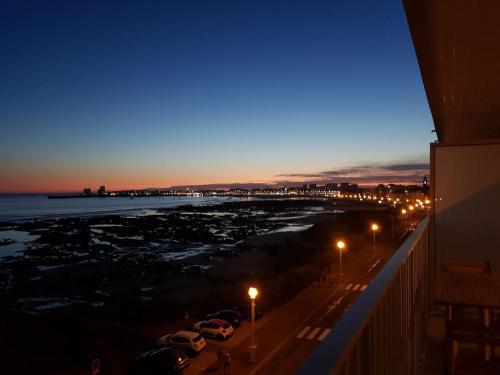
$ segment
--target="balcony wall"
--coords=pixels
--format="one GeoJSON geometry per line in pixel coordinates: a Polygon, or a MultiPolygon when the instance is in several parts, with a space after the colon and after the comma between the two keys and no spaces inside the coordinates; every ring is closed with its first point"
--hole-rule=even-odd
{"type": "Polygon", "coordinates": [[[500,272],[500,255],[499,251],[500,237],[500,228],[498,216],[500,211],[500,142],[487,142],[463,145],[431,144],[431,178],[433,193],[435,200],[433,207],[433,222],[431,228],[436,258],[436,264],[439,265],[448,260],[455,260],[467,262],[490,262],[493,267],[493,271],[500,272]]]}
{"type": "Polygon", "coordinates": [[[335,325],[326,340],[322,342],[299,370],[298,374],[305,375],[314,374],[365,375],[416,374],[421,366],[426,333],[433,296],[433,258],[428,245],[428,220],[427,216],[373,280],[365,291],[335,325]]]}

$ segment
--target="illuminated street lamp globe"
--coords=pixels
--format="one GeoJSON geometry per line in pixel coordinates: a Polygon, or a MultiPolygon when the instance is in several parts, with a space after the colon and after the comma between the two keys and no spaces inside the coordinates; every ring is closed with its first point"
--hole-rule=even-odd
{"type": "Polygon", "coordinates": [[[258,292],[257,288],[253,287],[250,287],[248,291],[248,294],[252,300],[254,300],[258,294],[258,292]]]}
{"type": "Polygon", "coordinates": [[[374,224],[371,225],[372,232],[373,231],[377,231],[379,229],[378,225],[374,223],[374,224]]]}
{"type": "Polygon", "coordinates": [[[345,243],[342,241],[338,241],[337,243],[337,247],[340,251],[341,250],[345,248],[345,243]]]}
{"type": "Polygon", "coordinates": [[[406,209],[402,209],[401,212],[402,215],[406,215],[407,211],[406,209]]]}

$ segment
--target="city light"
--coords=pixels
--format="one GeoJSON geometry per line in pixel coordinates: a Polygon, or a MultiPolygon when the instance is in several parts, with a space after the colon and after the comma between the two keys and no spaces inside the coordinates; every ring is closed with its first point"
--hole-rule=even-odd
{"type": "Polygon", "coordinates": [[[255,299],[258,294],[258,289],[254,287],[250,287],[248,291],[248,295],[249,295],[251,299],[255,299]]]}
{"type": "Polygon", "coordinates": [[[378,225],[374,223],[374,224],[371,225],[372,232],[373,231],[377,231],[379,229],[378,225]]]}

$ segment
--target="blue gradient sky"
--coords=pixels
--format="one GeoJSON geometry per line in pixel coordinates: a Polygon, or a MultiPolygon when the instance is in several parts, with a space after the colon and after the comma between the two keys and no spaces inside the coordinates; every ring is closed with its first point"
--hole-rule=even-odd
{"type": "Polygon", "coordinates": [[[189,1],[40,1],[4,0],[0,5],[0,156],[0,191],[73,191],[104,184],[110,189],[215,183],[283,181],[283,176],[313,173],[359,165],[380,165],[397,163],[426,162],[433,127],[401,1],[189,1]]]}

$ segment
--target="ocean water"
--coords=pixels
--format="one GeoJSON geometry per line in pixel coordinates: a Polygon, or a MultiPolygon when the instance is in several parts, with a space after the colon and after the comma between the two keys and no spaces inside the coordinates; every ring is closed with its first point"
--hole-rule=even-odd
{"type": "Polygon", "coordinates": [[[237,199],[229,197],[141,197],[132,199],[124,197],[90,198],[48,199],[46,195],[25,194],[23,195],[0,195],[0,221],[21,221],[25,220],[58,217],[83,216],[89,216],[109,214],[120,214],[130,212],[145,212],[149,209],[174,207],[188,204],[195,205],[202,205],[215,204],[237,199]]]}

